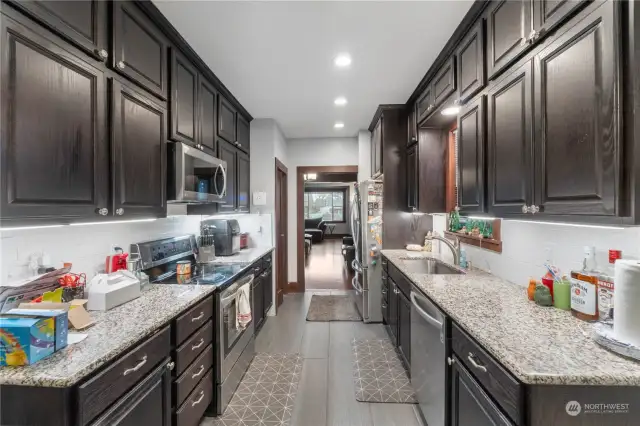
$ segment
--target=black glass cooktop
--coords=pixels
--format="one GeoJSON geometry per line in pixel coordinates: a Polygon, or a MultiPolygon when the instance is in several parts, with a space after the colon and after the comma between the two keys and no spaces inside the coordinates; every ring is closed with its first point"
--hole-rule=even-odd
{"type": "Polygon", "coordinates": [[[252,263],[246,262],[240,263],[230,263],[192,264],[192,272],[191,276],[177,275],[174,272],[162,275],[152,281],[156,284],[194,284],[219,286],[224,286],[232,281],[249,267],[252,263]]]}

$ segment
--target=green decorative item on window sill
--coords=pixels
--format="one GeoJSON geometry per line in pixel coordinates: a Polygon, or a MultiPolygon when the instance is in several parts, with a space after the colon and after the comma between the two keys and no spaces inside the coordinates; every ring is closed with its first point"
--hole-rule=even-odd
{"type": "Polygon", "coordinates": [[[449,214],[449,231],[452,232],[465,234],[480,238],[486,238],[490,239],[493,238],[493,220],[472,219],[464,217],[460,217],[459,212],[459,207],[455,207],[449,214]]]}

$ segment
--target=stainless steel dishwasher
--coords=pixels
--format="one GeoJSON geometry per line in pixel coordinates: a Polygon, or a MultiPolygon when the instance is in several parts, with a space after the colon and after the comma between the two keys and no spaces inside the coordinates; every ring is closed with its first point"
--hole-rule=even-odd
{"type": "Polygon", "coordinates": [[[424,418],[429,426],[445,426],[446,376],[445,316],[430,300],[412,290],[410,296],[412,305],[411,310],[411,384],[415,391],[419,406],[424,418]]]}

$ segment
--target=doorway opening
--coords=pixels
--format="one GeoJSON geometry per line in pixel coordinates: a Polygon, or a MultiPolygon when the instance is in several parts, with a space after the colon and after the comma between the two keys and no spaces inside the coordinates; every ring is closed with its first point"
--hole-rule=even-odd
{"type": "Polygon", "coordinates": [[[298,275],[297,291],[314,290],[350,290],[352,286],[353,271],[351,261],[355,255],[355,250],[351,236],[351,205],[354,195],[354,185],[357,181],[357,166],[311,166],[307,167],[298,167],[297,193],[298,275]]]}

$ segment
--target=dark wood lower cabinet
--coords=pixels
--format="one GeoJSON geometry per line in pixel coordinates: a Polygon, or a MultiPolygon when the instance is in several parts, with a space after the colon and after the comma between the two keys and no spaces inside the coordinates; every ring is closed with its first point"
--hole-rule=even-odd
{"type": "Polygon", "coordinates": [[[499,410],[479,384],[465,368],[457,357],[454,356],[451,370],[450,418],[452,426],[511,426],[512,424],[499,410]]]}
{"type": "Polygon", "coordinates": [[[410,371],[411,359],[411,303],[408,297],[401,291],[398,295],[398,331],[399,335],[398,338],[400,353],[402,354],[403,360],[408,371],[410,371]]]}
{"type": "Polygon", "coordinates": [[[137,426],[142,425],[171,426],[171,380],[170,359],[166,358],[160,365],[106,411],[102,416],[90,425],[92,426],[137,426]]]}
{"type": "Polygon", "coordinates": [[[259,329],[262,325],[264,320],[264,279],[262,275],[254,276],[253,288],[252,286],[253,307],[252,316],[255,330],[259,329]]]}
{"type": "Polygon", "coordinates": [[[263,274],[263,292],[264,302],[263,306],[264,312],[264,318],[266,321],[267,314],[273,304],[273,274],[272,269],[270,266],[263,274]]]}
{"type": "Polygon", "coordinates": [[[399,325],[398,316],[398,295],[399,291],[396,285],[393,280],[389,279],[389,296],[388,303],[389,307],[388,311],[389,313],[388,324],[392,337],[392,341],[394,346],[398,346],[398,323],[399,325]]]}

